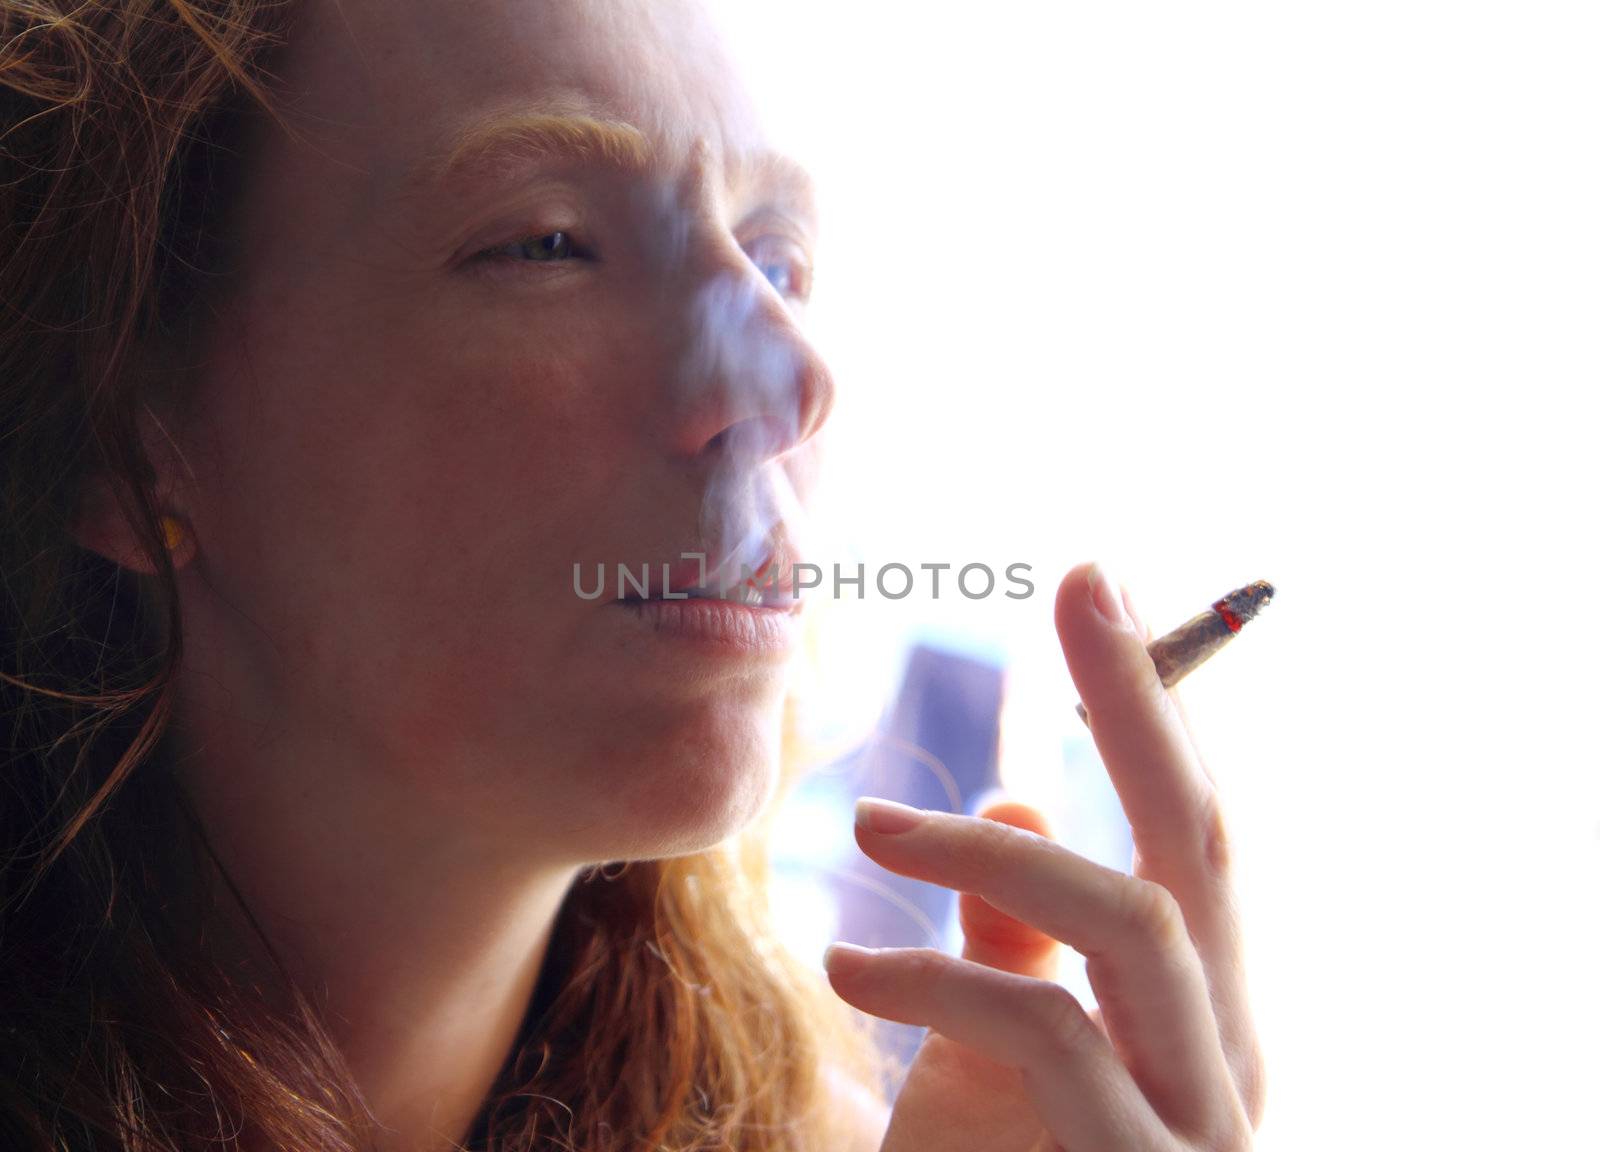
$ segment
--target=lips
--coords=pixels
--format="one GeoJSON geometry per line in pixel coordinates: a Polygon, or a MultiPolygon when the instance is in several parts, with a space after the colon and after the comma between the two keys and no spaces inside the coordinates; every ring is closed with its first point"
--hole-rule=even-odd
{"type": "Polygon", "coordinates": [[[709,583],[714,575],[708,565],[692,555],[687,559],[680,558],[666,567],[666,584],[662,583],[663,565],[651,565],[646,595],[642,596],[631,590],[623,601],[694,599],[718,599],[755,606],[792,610],[799,605],[793,593],[793,570],[797,562],[789,543],[780,531],[768,537],[766,557],[755,568],[730,562],[716,583],[709,583]]]}

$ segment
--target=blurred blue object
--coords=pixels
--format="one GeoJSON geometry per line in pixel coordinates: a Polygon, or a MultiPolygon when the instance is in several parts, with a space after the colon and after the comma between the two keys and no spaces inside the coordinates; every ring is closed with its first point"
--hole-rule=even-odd
{"type": "MultiPolygon", "coordinates": [[[[835,938],[870,947],[932,947],[959,956],[961,941],[956,894],[951,890],[891,873],[860,853],[852,834],[854,799],[867,794],[933,810],[974,814],[999,787],[999,738],[1007,675],[1000,663],[922,643],[909,648],[898,689],[876,732],[849,754],[806,775],[787,798],[772,843],[775,926],[789,948],[820,970],[822,949],[835,938]]],[[[1038,751],[1059,761],[1043,768],[1055,785],[1055,803],[1044,801],[1054,834],[1078,853],[1112,867],[1127,868],[1132,839],[1115,793],[1069,702],[1063,701],[1059,714],[1039,718],[1048,733],[1065,726],[1038,751]]],[[[927,1029],[875,1019],[878,1040],[899,1066],[886,1090],[895,1096],[927,1029]]],[[[1067,952],[1061,982],[1088,1004],[1093,999],[1079,959],[1067,952]]]]}
{"type": "MultiPolygon", "coordinates": [[[[878,733],[849,755],[800,782],[789,802],[809,811],[818,807],[837,812],[839,821],[848,828],[855,798],[871,794],[938,811],[969,812],[975,800],[997,786],[998,729],[1004,671],[996,664],[920,644],[910,649],[899,689],[878,733]]],[[[798,846],[786,854],[775,844],[773,871],[795,891],[797,881],[816,883],[818,870],[833,896],[833,922],[814,938],[843,939],[870,947],[941,947],[956,911],[954,892],[890,873],[864,857],[853,844],[832,866],[798,846]]],[[[927,1030],[880,1020],[878,1036],[885,1047],[907,1066],[927,1030]]],[[[804,945],[809,953],[815,941],[807,938],[804,945]]]]}

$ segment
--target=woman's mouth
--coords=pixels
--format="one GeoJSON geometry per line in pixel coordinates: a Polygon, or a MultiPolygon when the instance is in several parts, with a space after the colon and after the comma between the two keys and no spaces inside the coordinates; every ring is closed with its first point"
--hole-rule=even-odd
{"type": "Polygon", "coordinates": [[[694,583],[707,577],[704,564],[696,559],[656,567],[657,579],[647,582],[642,592],[636,591],[612,602],[656,635],[725,654],[774,657],[788,654],[794,646],[802,602],[795,594],[791,577],[793,563],[781,545],[756,569],[726,575],[726,582],[717,585],[694,583]]]}
{"type": "Polygon", "coordinates": [[[733,654],[768,656],[786,655],[794,646],[797,621],[797,610],[709,597],[687,597],[683,599],[629,599],[614,601],[615,605],[638,620],[643,627],[660,637],[733,654]]]}

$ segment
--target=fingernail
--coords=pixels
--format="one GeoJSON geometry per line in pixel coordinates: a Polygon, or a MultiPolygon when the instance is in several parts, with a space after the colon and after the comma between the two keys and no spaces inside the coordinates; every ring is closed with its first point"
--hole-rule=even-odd
{"type": "Polygon", "coordinates": [[[1101,564],[1095,563],[1091,569],[1089,580],[1092,600],[1096,608],[1105,620],[1114,627],[1121,628],[1127,626],[1128,618],[1124,610],[1122,596],[1118,587],[1101,564]]]}
{"type": "Polygon", "coordinates": [[[1126,587],[1122,587],[1122,600],[1123,606],[1134,627],[1135,631],[1143,640],[1148,641],[1151,637],[1149,630],[1134,606],[1126,587]]]}
{"type": "Polygon", "coordinates": [[[864,948],[844,942],[833,942],[824,952],[823,961],[825,969],[832,976],[848,976],[864,970],[873,956],[877,955],[877,950],[864,948]]]}
{"type": "Polygon", "coordinates": [[[923,814],[920,810],[892,801],[875,798],[862,797],[857,800],[855,811],[857,825],[867,831],[882,834],[894,834],[906,832],[923,822],[923,814]]]}

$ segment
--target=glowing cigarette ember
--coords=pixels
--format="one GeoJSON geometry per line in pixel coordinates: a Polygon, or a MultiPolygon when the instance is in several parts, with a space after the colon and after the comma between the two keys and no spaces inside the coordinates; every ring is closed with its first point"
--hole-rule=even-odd
{"type": "MultiPolygon", "coordinates": [[[[1226,644],[1269,603],[1275,592],[1273,585],[1265,581],[1257,581],[1224,596],[1205,611],[1148,644],[1147,650],[1156,667],[1163,687],[1172,687],[1226,644]]],[[[1081,718],[1087,723],[1089,718],[1084,705],[1080,702],[1076,707],[1081,718]]]]}

